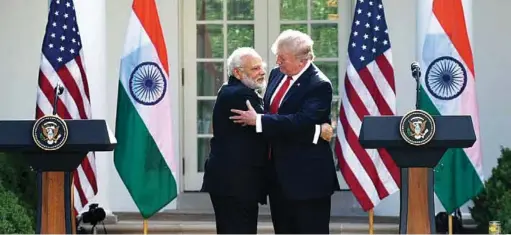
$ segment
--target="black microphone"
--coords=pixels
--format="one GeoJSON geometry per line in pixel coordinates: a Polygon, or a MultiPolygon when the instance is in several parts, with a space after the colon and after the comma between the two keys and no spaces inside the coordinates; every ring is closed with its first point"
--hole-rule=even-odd
{"type": "Polygon", "coordinates": [[[57,113],[57,108],[58,96],[62,94],[65,88],[58,83],[55,88],[54,90],[54,94],[53,111],[53,115],[56,115],[57,113]]]}
{"type": "Polygon", "coordinates": [[[415,106],[417,110],[419,109],[420,97],[419,93],[420,91],[420,82],[421,70],[418,62],[414,61],[411,65],[412,76],[415,78],[416,82],[416,104],[415,106]]]}
{"type": "Polygon", "coordinates": [[[421,69],[418,63],[419,62],[413,62],[411,65],[412,76],[417,80],[418,80],[418,79],[421,75],[421,69]]]}

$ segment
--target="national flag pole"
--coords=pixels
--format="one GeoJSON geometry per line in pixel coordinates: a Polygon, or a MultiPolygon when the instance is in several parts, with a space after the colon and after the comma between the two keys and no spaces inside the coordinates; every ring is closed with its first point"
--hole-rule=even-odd
{"type": "Polygon", "coordinates": [[[371,209],[369,211],[369,234],[374,234],[374,211],[375,210],[371,209]]]}
{"type": "Polygon", "coordinates": [[[453,231],[452,220],[452,214],[449,214],[448,219],[448,232],[449,234],[453,234],[452,231],[453,233],[452,229],[453,231]]]}
{"type": "Polygon", "coordinates": [[[149,220],[145,219],[143,221],[143,234],[147,234],[148,232],[148,221],[149,220]]]}

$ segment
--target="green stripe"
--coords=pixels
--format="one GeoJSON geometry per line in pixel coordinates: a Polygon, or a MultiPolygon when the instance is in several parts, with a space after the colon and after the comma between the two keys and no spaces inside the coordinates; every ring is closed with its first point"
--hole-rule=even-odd
{"type": "Polygon", "coordinates": [[[118,143],[114,153],[114,164],[121,178],[143,217],[147,219],[157,212],[174,199],[177,195],[177,188],[176,181],[153,138],[144,123],[141,117],[133,105],[121,83],[119,83],[116,128],[116,136],[118,143]]]}
{"type": "MultiPolygon", "coordinates": [[[[447,213],[451,213],[471,199],[483,189],[483,185],[474,167],[463,149],[460,148],[456,149],[448,149],[434,170],[434,188],[437,196],[441,202],[447,213]]],[[[432,115],[441,115],[439,111],[427,94],[425,90],[421,86],[420,93],[420,98],[419,107],[425,111],[432,115]]]]}

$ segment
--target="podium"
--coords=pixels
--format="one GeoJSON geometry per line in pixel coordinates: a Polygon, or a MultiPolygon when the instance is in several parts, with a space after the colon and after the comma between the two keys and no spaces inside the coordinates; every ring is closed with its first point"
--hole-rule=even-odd
{"type": "Polygon", "coordinates": [[[359,141],[364,148],[368,149],[385,148],[401,171],[400,208],[400,215],[399,234],[429,234],[436,233],[435,224],[434,190],[433,185],[434,180],[433,169],[438,163],[449,148],[464,148],[471,147],[476,141],[472,120],[470,116],[433,116],[434,122],[434,133],[429,141],[421,146],[408,143],[401,134],[400,130],[403,124],[401,123],[403,116],[366,116],[363,120],[359,136],[359,141]]]}
{"type": "Polygon", "coordinates": [[[20,153],[37,174],[38,201],[37,210],[36,233],[47,234],[68,234],[75,233],[75,219],[73,215],[72,194],[73,171],[78,167],[89,151],[112,151],[116,145],[116,141],[105,120],[66,120],[58,119],[49,117],[49,119],[39,120],[0,120],[0,129],[4,134],[0,135],[0,152],[20,153]],[[40,146],[41,143],[34,141],[38,137],[43,137],[47,140],[55,139],[54,143],[49,141],[47,146],[40,146]],[[63,143],[57,148],[51,149],[55,143],[63,143]]]}

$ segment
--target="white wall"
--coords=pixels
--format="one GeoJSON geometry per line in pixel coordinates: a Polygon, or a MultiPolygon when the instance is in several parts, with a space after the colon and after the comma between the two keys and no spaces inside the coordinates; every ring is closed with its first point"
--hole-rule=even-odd
{"type": "MultiPolygon", "coordinates": [[[[507,108],[507,100],[511,98],[509,91],[511,80],[507,78],[506,68],[511,65],[511,59],[508,55],[511,51],[509,27],[506,23],[507,9],[511,9],[511,1],[493,0],[478,1],[473,0],[474,51],[477,87],[480,112],[480,122],[485,176],[489,177],[492,168],[496,165],[500,145],[511,146],[511,108],[507,108]]],[[[30,119],[34,117],[37,82],[41,45],[47,14],[47,1],[20,0],[12,1],[2,0],[0,11],[0,82],[0,119],[30,119]]],[[[396,77],[398,114],[403,114],[414,107],[415,97],[415,84],[409,73],[410,63],[416,59],[416,1],[404,0],[384,0],[393,53],[393,61],[396,77]]],[[[106,66],[104,74],[106,81],[106,117],[111,128],[115,129],[115,115],[119,62],[131,7],[131,0],[115,1],[106,1],[106,66]]],[[[181,96],[179,86],[179,21],[177,0],[157,0],[171,66],[171,86],[174,97],[172,105],[178,107],[181,96]]],[[[105,169],[110,169],[107,188],[108,202],[112,211],[136,211],[136,208],[115,170],[110,153],[109,164],[105,169]]],[[[376,215],[397,215],[399,210],[399,194],[396,193],[383,201],[375,210],[376,215]]],[[[175,137],[179,140],[178,123],[182,122],[177,114],[181,108],[173,108],[175,137]]],[[[86,64],[95,59],[87,56],[94,53],[94,48],[85,47],[86,64]]],[[[83,44],[89,43],[90,37],[84,37],[83,44]]],[[[85,0],[75,0],[79,6],[85,0]]],[[[176,141],[175,146],[183,145],[176,141]]]]}

